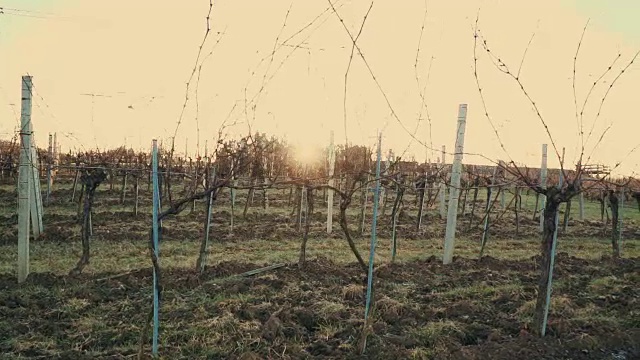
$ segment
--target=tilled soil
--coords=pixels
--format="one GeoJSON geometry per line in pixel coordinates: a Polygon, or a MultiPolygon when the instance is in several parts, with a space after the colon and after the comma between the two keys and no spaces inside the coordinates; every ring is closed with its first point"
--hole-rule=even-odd
{"type": "MultiPolygon", "coordinates": [[[[357,264],[339,265],[322,258],[308,262],[303,270],[291,265],[252,276],[233,278],[228,277],[262,266],[257,264],[222,262],[199,277],[187,270],[167,269],[161,275],[163,290],[160,320],[160,354],[167,359],[393,359],[415,358],[454,359],[639,359],[640,353],[640,259],[586,261],[560,253],[557,259],[556,279],[547,337],[540,339],[531,335],[529,327],[537,280],[536,261],[509,261],[485,257],[482,261],[455,258],[453,266],[444,266],[435,258],[398,265],[384,265],[376,270],[375,302],[365,356],[358,353],[363,327],[366,275],[357,264]]],[[[31,274],[26,285],[17,286],[15,277],[0,274],[0,352],[8,358],[18,357],[57,359],[117,359],[135,356],[151,304],[152,272],[146,269],[122,275],[103,274],[73,278],[42,274],[31,274]]],[[[144,337],[145,354],[149,353],[150,334],[144,337]]]]}
{"type": "MultiPolygon", "coordinates": [[[[228,278],[269,264],[223,262],[207,269],[201,277],[186,269],[163,269],[161,276],[160,354],[167,359],[512,359],[640,359],[640,258],[583,260],[560,253],[557,258],[547,337],[541,339],[531,335],[530,326],[537,288],[537,257],[518,262],[485,257],[480,261],[456,258],[452,266],[444,266],[436,258],[400,264],[386,264],[376,269],[374,303],[365,356],[360,354],[364,320],[366,274],[357,264],[343,265],[321,257],[308,262],[303,270],[294,264],[252,276],[228,278]]],[[[113,273],[95,274],[72,277],[33,272],[25,285],[18,286],[13,275],[0,274],[0,358],[81,359],[119,359],[136,357],[152,301],[152,273],[150,268],[119,275],[116,268],[113,273]]],[[[246,219],[242,215],[244,201],[239,200],[233,232],[229,228],[230,212],[215,208],[211,236],[218,241],[272,240],[300,238],[296,217],[284,193],[275,193],[270,212],[248,212],[246,219]]],[[[118,190],[98,192],[93,215],[94,236],[91,241],[147,241],[150,227],[149,213],[134,215],[131,198],[119,209],[118,190]]],[[[52,192],[52,205],[65,210],[45,216],[45,233],[33,242],[78,243],[77,204],[69,202],[71,191],[52,192]]],[[[163,241],[191,241],[203,238],[204,210],[200,201],[194,214],[186,210],[178,220],[168,219],[163,230],[163,241]]],[[[444,222],[431,210],[419,231],[412,211],[399,213],[397,233],[401,239],[424,239],[444,236],[444,222]]],[[[537,235],[538,222],[528,213],[523,214],[516,237],[514,219],[510,214],[490,224],[489,241],[537,235]]],[[[0,246],[17,244],[17,215],[1,217],[0,246]]],[[[603,225],[597,221],[580,223],[573,221],[569,232],[575,236],[602,236],[603,225]]],[[[479,239],[482,220],[477,212],[470,228],[468,215],[458,219],[459,232],[479,239]]],[[[325,215],[317,212],[312,215],[310,237],[325,237],[325,215]]],[[[389,208],[379,221],[378,236],[389,238],[391,234],[391,217],[389,208]]],[[[0,190],[0,202],[15,207],[15,193],[0,190]]],[[[350,215],[348,220],[358,237],[359,216],[350,215]]],[[[150,354],[150,331],[143,336],[144,354],[150,354]]],[[[337,225],[337,216],[333,238],[345,238],[337,225]]],[[[637,232],[637,224],[628,224],[624,231],[637,232]]],[[[139,205],[149,207],[149,198],[143,198],[139,205]]]]}

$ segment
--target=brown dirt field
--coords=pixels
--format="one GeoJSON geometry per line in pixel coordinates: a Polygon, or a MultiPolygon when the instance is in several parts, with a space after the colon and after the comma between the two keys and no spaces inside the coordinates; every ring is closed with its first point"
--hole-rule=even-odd
{"type": "MultiPolygon", "coordinates": [[[[625,228],[626,258],[614,261],[607,256],[610,246],[599,221],[572,222],[568,233],[561,233],[547,337],[538,339],[529,333],[537,287],[537,223],[525,212],[517,237],[513,217],[506,216],[491,226],[487,256],[477,261],[480,217],[475,218],[471,231],[467,231],[468,217],[459,217],[459,255],[451,266],[443,266],[439,257],[429,255],[440,254],[444,223],[431,208],[420,231],[415,230],[415,214],[410,202],[398,225],[399,261],[390,264],[386,255],[391,229],[390,207],[379,222],[380,255],[374,283],[375,302],[365,356],[357,351],[363,328],[366,276],[346,247],[337,223],[331,236],[325,234],[325,216],[320,210],[312,215],[308,262],[302,271],[295,263],[301,235],[287,202],[287,192],[274,192],[270,210],[263,212],[257,202],[243,218],[244,197],[239,196],[234,231],[229,230],[230,206],[214,207],[210,265],[200,278],[193,271],[194,258],[204,233],[202,201],[193,214],[188,209],[176,219],[166,219],[161,250],[163,293],[160,314],[160,355],[167,359],[579,359],[640,359],[640,258],[636,224],[630,221],[625,228]],[[273,252],[287,259],[284,267],[252,276],[232,277],[243,272],[268,265],[273,252]]],[[[54,190],[45,218],[45,234],[32,242],[34,269],[25,284],[17,285],[14,269],[5,264],[0,275],[0,359],[135,359],[142,331],[152,302],[152,276],[147,249],[150,214],[146,186],[141,186],[141,213],[135,217],[131,198],[119,205],[119,191],[99,190],[93,217],[92,261],[83,274],[75,278],[65,275],[79,257],[79,229],[69,189],[54,190]]],[[[15,263],[17,216],[6,213],[0,219],[0,248],[3,261],[15,263]]],[[[348,214],[352,230],[363,257],[367,256],[369,229],[360,235],[357,210],[348,214]]],[[[8,207],[15,206],[15,193],[0,189],[0,203],[8,207]]],[[[144,337],[144,354],[150,354],[150,333],[144,337]]],[[[230,202],[225,192],[215,204],[230,202]]]]}
{"type": "MultiPolygon", "coordinates": [[[[545,359],[612,359],[616,358],[633,359],[640,357],[640,293],[637,285],[640,280],[640,259],[592,262],[559,254],[556,275],[562,282],[555,288],[548,335],[542,339],[534,338],[528,331],[537,274],[534,263],[486,258],[480,261],[456,258],[453,266],[443,266],[436,257],[399,265],[392,264],[380,268],[376,275],[376,306],[366,357],[354,353],[363,326],[364,274],[356,265],[342,265],[320,258],[309,262],[304,270],[290,266],[252,277],[223,280],[228,276],[257,268],[259,264],[223,262],[211,268],[197,281],[190,271],[171,269],[163,274],[164,293],[161,311],[161,353],[166,359],[196,358],[245,359],[249,358],[322,359],[381,359],[400,358],[469,359],[503,359],[527,357],[545,359]],[[593,285],[593,278],[611,279],[603,285],[593,285]]],[[[140,270],[123,276],[100,280],[113,274],[99,274],[71,278],[44,273],[31,275],[26,286],[17,286],[14,276],[0,275],[1,351],[31,358],[70,359],[97,358],[124,358],[136,353],[140,332],[150,305],[150,270],[140,270]]]]}

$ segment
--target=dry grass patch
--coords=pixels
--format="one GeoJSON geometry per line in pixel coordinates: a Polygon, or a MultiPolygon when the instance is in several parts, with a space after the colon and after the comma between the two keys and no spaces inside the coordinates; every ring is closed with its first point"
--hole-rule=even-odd
{"type": "Polygon", "coordinates": [[[364,287],[361,285],[354,284],[350,284],[342,288],[342,297],[346,300],[354,300],[361,299],[363,296],[364,291],[364,287]]]}

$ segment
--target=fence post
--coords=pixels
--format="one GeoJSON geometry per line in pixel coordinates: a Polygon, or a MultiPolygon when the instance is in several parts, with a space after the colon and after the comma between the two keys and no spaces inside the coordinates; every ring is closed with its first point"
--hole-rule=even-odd
{"type": "Polygon", "coordinates": [[[373,274],[375,251],[377,240],[376,228],[377,226],[377,216],[379,203],[379,199],[381,183],[380,179],[381,147],[381,132],[378,136],[377,159],[376,164],[376,178],[373,205],[373,212],[371,232],[370,254],[369,258],[367,284],[365,311],[365,324],[364,328],[365,334],[364,341],[362,347],[362,352],[364,353],[366,346],[366,336],[369,313],[372,300],[373,274]]]}
{"type": "Polygon", "coordinates": [[[501,175],[499,180],[500,182],[499,191],[500,189],[500,206],[501,210],[505,210],[506,206],[506,193],[504,190],[504,186],[505,178],[504,173],[506,168],[506,164],[503,160],[499,160],[499,162],[498,166],[500,169],[500,173],[501,175]]]}
{"type": "MultiPolygon", "coordinates": [[[[154,138],[152,148],[152,167],[153,189],[153,201],[152,224],[153,249],[156,260],[159,260],[159,243],[158,245],[159,231],[158,227],[159,223],[159,194],[160,190],[158,185],[158,151],[157,140],[154,138]]],[[[153,333],[152,354],[157,357],[158,351],[159,316],[158,274],[154,265],[153,272],[153,333]]]]}
{"type": "Polygon", "coordinates": [[[59,153],[59,149],[57,141],[57,133],[54,132],[53,135],[53,165],[51,182],[51,186],[53,186],[54,180],[57,174],[58,170],[59,160],[58,161],[59,153]]]}
{"type": "Polygon", "coordinates": [[[582,166],[579,162],[577,171],[580,175],[578,182],[580,193],[578,194],[579,208],[579,220],[582,221],[584,220],[584,194],[582,186],[583,184],[582,166]]]}
{"type": "Polygon", "coordinates": [[[52,174],[53,152],[53,135],[49,134],[48,148],[47,171],[47,186],[46,201],[46,205],[49,205],[52,182],[52,174]]]}
{"type": "Polygon", "coordinates": [[[451,184],[449,197],[447,223],[445,237],[443,263],[448,264],[452,262],[454,248],[456,227],[457,223],[458,203],[458,199],[462,166],[463,153],[467,111],[467,104],[459,104],[458,125],[455,149],[454,160],[452,165],[451,180],[451,184]]]}
{"type": "MultiPolygon", "coordinates": [[[[330,187],[334,187],[334,182],[333,175],[334,177],[335,160],[334,137],[334,133],[332,130],[330,133],[329,160],[329,179],[328,184],[330,187]]],[[[334,203],[334,193],[333,189],[329,188],[327,192],[328,197],[327,198],[327,234],[331,234],[332,230],[333,211],[334,203]]]]}
{"type": "Polygon", "coordinates": [[[618,218],[618,230],[617,234],[618,238],[617,245],[618,243],[618,252],[622,257],[622,253],[623,243],[622,245],[623,237],[622,235],[623,227],[624,204],[625,196],[625,187],[622,187],[621,191],[620,202],[618,218]]]}
{"type": "Polygon", "coordinates": [[[32,132],[29,124],[31,120],[31,96],[32,80],[31,76],[22,76],[21,126],[20,130],[21,144],[18,189],[19,196],[18,207],[18,283],[24,282],[29,274],[29,243],[30,237],[31,195],[32,168],[31,159],[31,136],[32,132]]]}
{"type": "MultiPolygon", "coordinates": [[[[540,174],[541,184],[540,184],[542,189],[546,189],[547,179],[547,144],[542,144],[542,161],[540,174]]],[[[539,231],[542,232],[544,223],[544,209],[546,205],[546,196],[541,196],[540,216],[539,219],[539,231]]]]}
{"type": "MultiPolygon", "coordinates": [[[[43,206],[40,182],[38,154],[37,153],[37,147],[33,135],[33,125],[30,117],[31,111],[29,111],[29,119],[27,126],[31,135],[30,138],[30,159],[31,169],[30,174],[31,178],[31,195],[30,199],[31,203],[30,207],[31,215],[31,224],[34,238],[38,238],[43,231],[42,212],[43,206]]],[[[30,89],[33,87],[31,82],[30,89]]]]}
{"type": "Polygon", "coordinates": [[[446,185],[444,180],[440,182],[439,188],[439,192],[438,197],[439,195],[439,201],[440,217],[444,219],[446,216],[447,209],[446,198],[446,185]]]}
{"type": "MultiPolygon", "coordinates": [[[[203,251],[200,255],[202,258],[199,269],[200,273],[203,273],[205,269],[208,252],[209,243],[210,241],[211,223],[213,211],[213,203],[214,193],[210,192],[207,199],[207,214],[205,230],[205,238],[203,251]]],[[[215,185],[216,179],[216,165],[211,169],[211,173],[207,172],[208,179],[207,180],[208,186],[207,190],[209,190],[215,185]]]]}
{"type": "MultiPolygon", "coordinates": [[[[549,274],[546,291],[546,297],[543,320],[542,324],[541,335],[545,337],[549,310],[551,301],[551,297],[553,277],[553,271],[554,267],[557,244],[557,240],[559,217],[559,211],[557,211],[554,221],[555,221],[555,227],[554,229],[552,247],[550,257],[549,274]]],[[[559,189],[562,189],[564,178],[562,174],[559,178],[559,189]]],[[[544,148],[543,155],[546,155],[546,144],[544,144],[544,148]]],[[[543,163],[546,171],[546,157],[543,163]]]]}

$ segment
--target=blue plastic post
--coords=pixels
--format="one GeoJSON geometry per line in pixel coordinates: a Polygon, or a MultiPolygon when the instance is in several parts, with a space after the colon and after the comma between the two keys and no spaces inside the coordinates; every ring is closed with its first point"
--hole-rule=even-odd
{"type": "MultiPolygon", "coordinates": [[[[393,215],[392,224],[392,262],[394,262],[397,254],[397,232],[396,230],[398,217],[398,213],[399,203],[397,209],[396,207],[396,211],[393,215]]],[[[397,197],[400,189],[400,185],[396,183],[396,195],[397,197]]]]}
{"type": "MultiPolygon", "coordinates": [[[[372,223],[371,238],[369,262],[368,275],[368,280],[366,296],[365,315],[365,324],[367,322],[370,310],[371,302],[374,262],[375,250],[377,239],[376,231],[378,214],[379,198],[380,189],[381,155],[381,133],[378,136],[377,158],[376,165],[376,179],[374,195],[373,214],[372,223]]],[[[366,337],[365,342],[362,349],[366,348],[366,337]]]]}
{"type": "MultiPolygon", "coordinates": [[[[157,260],[159,256],[158,245],[159,230],[158,229],[159,196],[158,175],[158,151],[157,140],[153,139],[152,156],[152,170],[153,192],[153,204],[152,227],[152,232],[154,252],[157,260]]],[[[158,356],[158,343],[159,321],[159,299],[157,277],[156,269],[154,266],[153,273],[153,289],[154,293],[153,300],[153,335],[152,352],[153,356],[158,356]]]]}

